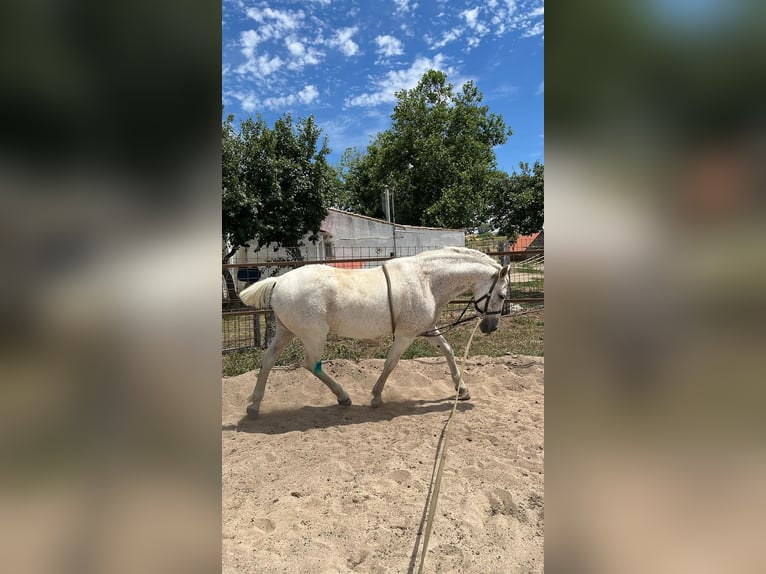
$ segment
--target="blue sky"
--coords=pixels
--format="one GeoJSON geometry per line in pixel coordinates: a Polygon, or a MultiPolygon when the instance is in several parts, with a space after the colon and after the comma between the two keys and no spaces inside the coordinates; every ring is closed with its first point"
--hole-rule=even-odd
{"type": "Polygon", "coordinates": [[[441,69],[457,89],[468,79],[475,82],[491,112],[500,115],[515,134],[495,149],[499,168],[510,173],[522,162],[544,161],[544,0],[421,1],[407,0],[358,1],[350,0],[311,0],[271,2],[247,0],[223,0],[222,96],[226,114],[233,113],[238,120],[261,113],[269,125],[286,111],[296,119],[313,115],[333,151],[328,160],[336,165],[346,147],[356,147],[364,151],[373,135],[390,127],[396,91],[413,88],[428,69],[441,69]]]}

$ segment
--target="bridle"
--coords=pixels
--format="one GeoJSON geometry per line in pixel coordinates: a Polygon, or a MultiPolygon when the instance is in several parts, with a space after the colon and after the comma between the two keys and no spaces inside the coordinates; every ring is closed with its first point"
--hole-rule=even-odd
{"type": "Polygon", "coordinates": [[[501,268],[494,276],[492,284],[489,289],[488,292],[479,298],[473,301],[474,306],[477,311],[483,315],[492,315],[501,314],[502,309],[495,311],[487,311],[487,308],[490,302],[492,294],[496,286],[500,276],[502,270],[501,268]],[[484,309],[479,308],[479,302],[486,300],[484,305],[484,309]]]}

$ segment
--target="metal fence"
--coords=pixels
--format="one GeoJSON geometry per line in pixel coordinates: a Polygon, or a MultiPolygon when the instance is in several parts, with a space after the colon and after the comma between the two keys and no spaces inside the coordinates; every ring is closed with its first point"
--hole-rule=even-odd
{"type": "MultiPolygon", "coordinates": [[[[227,298],[227,287],[223,284],[222,313],[222,352],[267,347],[274,331],[273,313],[268,310],[257,310],[243,306],[239,300],[231,301],[227,298]]],[[[544,302],[544,251],[540,249],[521,252],[491,251],[486,253],[504,265],[511,264],[511,287],[505,305],[505,312],[522,311],[527,308],[544,302]]],[[[379,266],[391,259],[389,251],[383,248],[382,255],[378,252],[381,248],[354,247],[335,253],[334,259],[314,260],[296,260],[262,261],[222,265],[224,272],[228,271],[233,276],[247,277],[239,270],[257,267],[259,276],[263,278],[281,274],[302,265],[323,264],[346,268],[370,268],[379,266]]],[[[442,313],[440,324],[446,324],[456,319],[469,301],[469,295],[448,303],[442,313]]],[[[437,248],[436,247],[411,248],[406,256],[437,248]]],[[[247,281],[234,281],[237,293],[247,285],[247,281]]],[[[405,255],[399,247],[399,256],[405,255]]]]}

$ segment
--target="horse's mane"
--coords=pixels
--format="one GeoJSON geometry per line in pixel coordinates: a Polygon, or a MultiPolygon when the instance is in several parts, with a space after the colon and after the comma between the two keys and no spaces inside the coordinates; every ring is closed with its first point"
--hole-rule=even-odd
{"type": "Polygon", "coordinates": [[[448,257],[452,254],[453,255],[471,259],[477,262],[489,265],[497,269],[501,268],[500,264],[489,256],[484,253],[474,249],[464,247],[450,246],[435,250],[425,251],[418,254],[414,257],[425,259],[441,258],[448,257]]]}

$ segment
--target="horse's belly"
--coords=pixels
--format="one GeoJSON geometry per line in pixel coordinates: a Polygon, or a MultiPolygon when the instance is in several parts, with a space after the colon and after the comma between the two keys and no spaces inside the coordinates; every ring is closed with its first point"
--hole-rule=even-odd
{"type": "Polygon", "coordinates": [[[368,312],[366,313],[358,312],[360,313],[345,313],[334,316],[330,322],[330,331],[339,336],[364,339],[372,339],[391,333],[390,316],[388,315],[384,318],[373,316],[368,312]]]}

